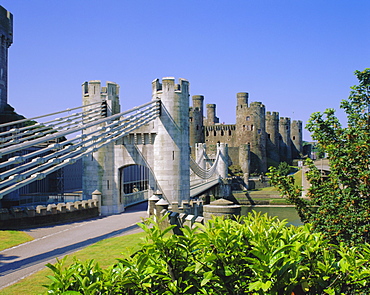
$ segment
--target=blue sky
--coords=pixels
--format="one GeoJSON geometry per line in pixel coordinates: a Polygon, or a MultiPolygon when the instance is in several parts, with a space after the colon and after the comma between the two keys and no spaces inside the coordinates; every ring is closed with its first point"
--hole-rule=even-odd
{"type": "MultiPolygon", "coordinates": [[[[218,116],[221,122],[235,123],[236,92],[249,92],[250,101],[262,101],[268,111],[278,111],[280,116],[307,121],[311,113],[329,108],[338,109],[340,101],[348,97],[351,86],[357,83],[353,71],[370,67],[370,0],[347,1],[337,0],[280,0],[226,1],[216,0],[158,1],[140,0],[1,0],[0,4],[12,13],[14,18],[14,42],[9,51],[9,94],[8,101],[21,115],[31,117],[81,105],[81,83],[90,80],[112,81],[119,84],[122,111],[151,100],[151,80],[168,76],[189,79],[191,95],[205,95],[205,103],[216,103],[218,116]]],[[[303,139],[310,140],[307,131],[303,139]]]]}

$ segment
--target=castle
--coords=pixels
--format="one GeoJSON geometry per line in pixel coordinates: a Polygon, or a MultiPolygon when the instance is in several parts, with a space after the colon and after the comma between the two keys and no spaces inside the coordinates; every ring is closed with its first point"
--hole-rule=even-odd
{"type": "Polygon", "coordinates": [[[237,93],[236,120],[236,124],[220,124],[219,119],[216,115],[216,104],[207,104],[207,117],[203,116],[204,106],[204,96],[200,95],[196,95],[192,97],[192,105],[189,109],[190,145],[193,153],[197,144],[202,143],[206,144],[208,151],[218,143],[227,143],[229,151],[229,165],[239,165],[246,179],[252,174],[258,173],[259,174],[266,172],[269,165],[284,162],[291,163],[293,159],[300,158],[302,151],[302,122],[285,117],[279,117],[279,112],[266,112],[265,107],[261,102],[248,102],[249,94],[244,92],[237,93]]]}

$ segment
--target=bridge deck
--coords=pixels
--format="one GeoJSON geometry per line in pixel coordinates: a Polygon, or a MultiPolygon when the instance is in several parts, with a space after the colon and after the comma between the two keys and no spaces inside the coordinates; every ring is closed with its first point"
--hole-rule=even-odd
{"type": "Polygon", "coordinates": [[[191,185],[190,190],[190,196],[191,198],[201,194],[202,193],[207,190],[218,184],[219,184],[219,178],[214,178],[216,179],[209,180],[205,182],[195,184],[191,185]]]}

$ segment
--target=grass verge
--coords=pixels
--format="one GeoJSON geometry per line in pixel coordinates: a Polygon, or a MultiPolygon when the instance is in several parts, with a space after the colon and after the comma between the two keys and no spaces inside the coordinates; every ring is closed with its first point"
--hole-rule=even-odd
{"type": "MultiPolygon", "coordinates": [[[[67,257],[66,265],[72,264],[74,256],[83,261],[93,259],[98,262],[100,266],[105,268],[115,263],[117,258],[122,258],[127,257],[140,249],[140,244],[145,236],[144,232],[136,233],[136,234],[121,236],[100,241],[77,252],[67,257]]],[[[46,288],[41,285],[48,284],[52,281],[45,277],[48,275],[52,275],[52,271],[45,267],[44,269],[27,277],[15,284],[1,290],[0,291],[1,295],[28,294],[43,294],[46,292],[46,288]]]]}
{"type": "Polygon", "coordinates": [[[33,240],[33,238],[29,235],[21,231],[1,230],[0,233],[0,251],[29,241],[33,240]]]}

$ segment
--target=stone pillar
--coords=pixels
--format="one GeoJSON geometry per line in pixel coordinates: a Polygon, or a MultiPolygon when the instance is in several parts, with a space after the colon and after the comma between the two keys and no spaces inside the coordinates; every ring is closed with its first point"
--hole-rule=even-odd
{"type": "Polygon", "coordinates": [[[211,220],[212,216],[225,216],[229,218],[233,218],[236,215],[240,215],[241,210],[241,206],[240,205],[236,205],[232,202],[224,199],[220,199],[215,201],[210,204],[203,207],[203,214],[205,221],[211,220]]]}
{"type": "Polygon", "coordinates": [[[97,200],[98,204],[98,207],[99,215],[101,215],[101,203],[102,195],[100,191],[96,190],[92,193],[92,198],[93,200],[97,200]]]}
{"type": "Polygon", "coordinates": [[[149,198],[148,203],[148,214],[149,216],[153,216],[155,213],[155,205],[160,199],[159,195],[158,194],[154,194],[149,198]]]}
{"type": "Polygon", "coordinates": [[[153,170],[164,197],[167,201],[171,203],[176,201],[180,203],[184,200],[189,200],[190,196],[190,162],[189,139],[189,82],[181,78],[179,84],[175,84],[175,79],[171,77],[162,78],[162,84],[158,79],[153,81],[152,85],[153,89],[152,94],[153,100],[161,99],[161,116],[156,120],[158,132],[153,145],[154,159],[154,168],[153,170]]]}
{"type": "Polygon", "coordinates": [[[217,169],[218,175],[222,178],[227,178],[228,176],[228,157],[229,159],[228,152],[228,145],[225,143],[218,143],[217,146],[217,148],[219,152],[219,157],[217,165],[217,169]]]}
{"type": "Polygon", "coordinates": [[[206,149],[206,144],[204,143],[197,143],[196,146],[196,162],[202,169],[206,169],[206,161],[205,157],[206,149]]]}

